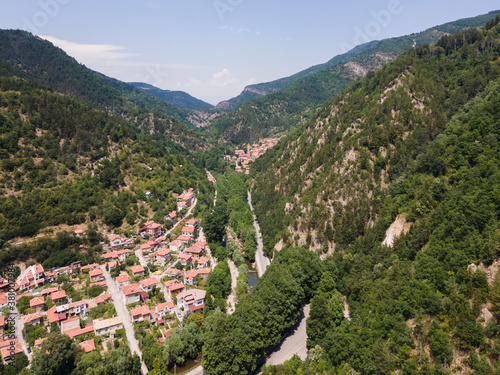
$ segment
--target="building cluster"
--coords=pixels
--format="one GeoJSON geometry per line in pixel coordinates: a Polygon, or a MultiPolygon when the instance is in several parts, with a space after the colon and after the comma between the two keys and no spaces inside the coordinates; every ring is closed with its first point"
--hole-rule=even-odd
{"type": "MultiPolygon", "coordinates": [[[[63,335],[68,335],[86,352],[101,350],[101,344],[94,337],[100,337],[105,341],[117,338],[117,330],[124,328],[123,315],[103,313],[101,318],[91,319],[89,313],[100,305],[123,303],[128,307],[129,314],[126,318],[134,324],[146,322],[159,326],[164,338],[169,335],[169,321],[182,318],[188,311],[202,310],[205,304],[206,291],[200,288],[212,270],[208,245],[199,239],[200,219],[193,218],[185,221],[179,236],[171,242],[157,230],[158,225],[153,222],[146,222],[139,233],[145,232],[151,236],[148,242],[133,249],[123,247],[130,245],[127,239],[113,234],[109,239],[109,251],[101,255],[101,264],[96,263],[82,266],[81,262],[75,262],[67,266],[49,271],[44,270],[40,263],[27,267],[16,280],[17,302],[23,297],[29,298],[29,306],[21,317],[22,324],[45,325],[49,332],[56,324],[63,335]],[[69,276],[65,282],[74,285],[75,289],[86,288],[88,297],[88,290],[96,285],[103,288],[102,293],[96,297],[72,301],[72,293],[67,294],[63,285],[56,284],[57,276],[62,274],[69,276]],[[109,282],[114,283],[120,292],[119,297],[108,292],[109,282]],[[135,259],[132,266],[126,259],[135,254],[140,261],[139,265],[135,259]],[[150,272],[145,263],[157,266],[157,272],[150,272]],[[106,273],[119,266],[119,272],[106,273]],[[156,298],[159,292],[164,298],[156,298]]],[[[16,355],[22,352],[22,345],[17,339],[15,352],[0,342],[0,351],[5,361],[9,361],[12,354],[16,355]]],[[[0,277],[0,308],[7,306],[9,282],[0,277]]],[[[191,190],[180,195],[178,200],[193,205],[194,197],[191,190]]],[[[0,315],[0,335],[8,328],[6,316],[0,315]]],[[[47,337],[39,337],[30,350],[39,350],[47,337]]],[[[173,221],[178,219],[172,216],[173,221]]]]}
{"type": "Polygon", "coordinates": [[[236,156],[226,156],[226,159],[234,161],[236,164],[236,172],[241,172],[245,171],[245,174],[249,174],[250,167],[250,163],[254,161],[261,156],[268,150],[273,147],[278,143],[279,139],[277,138],[268,138],[260,140],[259,142],[253,144],[243,145],[243,149],[237,149],[235,152],[236,156]]]}

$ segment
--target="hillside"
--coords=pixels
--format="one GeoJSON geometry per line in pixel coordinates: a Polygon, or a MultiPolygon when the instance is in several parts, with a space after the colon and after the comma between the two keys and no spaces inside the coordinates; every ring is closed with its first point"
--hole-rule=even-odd
{"type": "Polygon", "coordinates": [[[107,228],[121,227],[125,230],[135,231],[134,227],[143,215],[154,215],[160,222],[176,205],[175,194],[191,187],[205,190],[210,187],[203,170],[196,167],[188,159],[188,151],[159,132],[153,135],[145,134],[119,117],[85,105],[69,96],[57,93],[26,78],[26,74],[0,61],[0,238],[1,242],[15,238],[33,236],[46,227],[96,222],[107,228]],[[154,194],[155,199],[146,199],[144,193],[149,190],[154,194]],[[161,204],[154,202],[161,198],[161,204]]]}
{"type": "MultiPolygon", "coordinates": [[[[274,93],[275,88],[279,88],[281,84],[276,82],[259,86],[259,92],[273,92],[268,95],[246,102],[235,110],[221,116],[215,120],[210,128],[212,137],[220,141],[229,141],[236,144],[257,140],[262,137],[287,131],[296,127],[305,122],[331,98],[341,93],[359,77],[363,77],[370,70],[378,70],[414,45],[435,43],[441,36],[469,27],[475,27],[483,25],[499,11],[485,15],[460,20],[435,27],[419,33],[401,37],[388,39],[359,46],[348,53],[335,58],[325,64],[300,73],[294,77],[298,78],[305,75],[289,84],[290,80],[277,81],[289,85],[274,93]]],[[[248,97],[248,91],[242,94],[248,97]]]]}
{"type": "Polygon", "coordinates": [[[55,91],[68,95],[86,104],[103,110],[120,114],[124,119],[149,132],[162,131],[177,142],[191,149],[204,148],[205,144],[185,123],[186,119],[192,115],[188,110],[179,108],[139,89],[125,83],[90,70],[69,56],[62,50],[51,43],[24,31],[16,30],[0,30],[0,60],[16,67],[26,73],[33,79],[40,84],[48,87],[55,91]]]}
{"type": "Polygon", "coordinates": [[[130,82],[129,84],[135,87],[143,90],[163,100],[180,108],[199,109],[210,109],[214,106],[210,104],[198,99],[183,91],[179,91],[163,90],[149,84],[140,82],[130,82]]]}
{"type": "Polygon", "coordinates": [[[238,304],[235,313],[229,317],[213,314],[204,336],[204,371],[208,374],[246,374],[256,370],[256,363],[266,350],[279,342],[280,334],[292,326],[299,313],[301,301],[311,301],[307,326],[309,355],[305,362],[295,357],[283,365],[264,368],[263,374],[448,374],[453,373],[496,374],[500,368],[500,326],[496,323],[500,315],[500,164],[499,160],[500,112],[500,16],[484,28],[466,30],[443,38],[434,46],[423,45],[408,51],[376,73],[370,73],[324,107],[319,114],[254,165],[253,194],[259,220],[268,247],[281,239],[286,247],[276,254],[270,267],[253,292],[238,304]],[[319,265],[313,251],[308,258],[302,249],[289,247],[297,244],[327,251],[335,243],[336,252],[319,265]],[[391,242],[386,239],[399,222],[401,231],[391,242]],[[349,318],[343,314],[347,305],[349,318]]]}

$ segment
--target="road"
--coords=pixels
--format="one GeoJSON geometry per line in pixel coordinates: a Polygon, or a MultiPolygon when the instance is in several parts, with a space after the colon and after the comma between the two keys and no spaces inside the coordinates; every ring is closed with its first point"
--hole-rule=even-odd
{"type": "Polygon", "coordinates": [[[266,365],[276,365],[284,363],[287,360],[291,359],[293,355],[297,354],[302,360],[306,359],[308,353],[306,343],[307,343],[306,320],[309,315],[310,309],[310,305],[304,305],[299,322],[288,335],[284,338],[279,346],[272,352],[266,356],[266,365]]]}
{"type": "Polygon", "coordinates": [[[130,313],[126,307],[123,295],[121,291],[118,287],[116,283],[112,278],[110,274],[105,268],[105,266],[101,266],[102,271],[103,270],[107,285],[108,289],[108,292],[112,295],[112,299],[117,313],[119,317],[121,317],[131,352],[138,354],[141,359],[141,371],[143,375],[147,374],[148,370],[146,366],[142,360],[142,354],[138,342],[135,337],[133,325],[131,319],[130,313]]]}
{"type": "Polygon", "coordinates": [[[235,312],[235,306],[237,301],[236,290],[237,281],[238,275],[239,274],[238,269],[235,264],[231,259],[228,259],[228,264],[230,269],[231,277],[231,281],[232,289],[230,294],[228,297],[227,304],[228,308],[227,310],[227,314],[230,315],[235,312]]]}
{"type": "Polygon", "coordinates": [[[254,223],[253,223],[256,234],[257,246],[255,258],[256,262],[257,273],[259,278],[263,275],[267,267],[270,263],[269,258],[264,254],[263,249],[263,244],[262,237],[256,215],[255,215],[251,200],[251,195],[248,190],[248,195],[247,199],[253,215],[254,223]]]}
{"type": "Polygon", "coordinates": [[[22,319],[22,317],[19,313],[19,312],[16,305],[14,312],[13,312],[15,316],[15,328],[14,326],[16,338],[18,338],[19,342],[21,345],[23,351],[26,355],[30,363],[29,364],[28,369],[31,365],[32,355],[32,353],[28,353],[28,346],[24,338],[22,333],[24,326],[22,319]]]}

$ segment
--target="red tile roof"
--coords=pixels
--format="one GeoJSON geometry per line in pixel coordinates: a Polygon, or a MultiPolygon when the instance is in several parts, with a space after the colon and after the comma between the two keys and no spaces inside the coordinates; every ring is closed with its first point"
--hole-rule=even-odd
{"type": "Polygon", "coordinates": [[[132,265],[131,270],[133,274],[141,273],[145,271],[143,266],[142,265],[138,265],[137,266],[133,266],[132,265]]]}
{"type": "Polygon", "coordinates": [[[124,295],[127,296],[135,294],[142,292],[141,291],[138,285],[138,284],[133,283],[135,284],[130,284],[123,287],[122,290],[124,295]]]}
{"type": "Polygon", "coordinates": [[[79,344],[79,346],[83,349],[85,353],[88,353],[96,349],[95,347],[95,343],[93,339],[90,339],[79,344]]]}

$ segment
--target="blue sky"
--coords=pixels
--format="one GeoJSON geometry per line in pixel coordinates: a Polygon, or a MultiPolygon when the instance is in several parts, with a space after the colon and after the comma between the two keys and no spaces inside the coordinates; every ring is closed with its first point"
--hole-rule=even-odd
{"type": "Polygon", "coordinates": [[[312,65],[322,63],[360,42],[408,34],[456,19],[478,15],[500,8],[499,0],[370,0],[340,1],[322,0],[122,0],[3,0],[0,16],[0,29],[25,29],[50,40],[88,67],[124,81],[143,81],[164,89],[182,90],[213,104],[237,95],[248,84],[269,81],[295,73],[312,65]]]}

